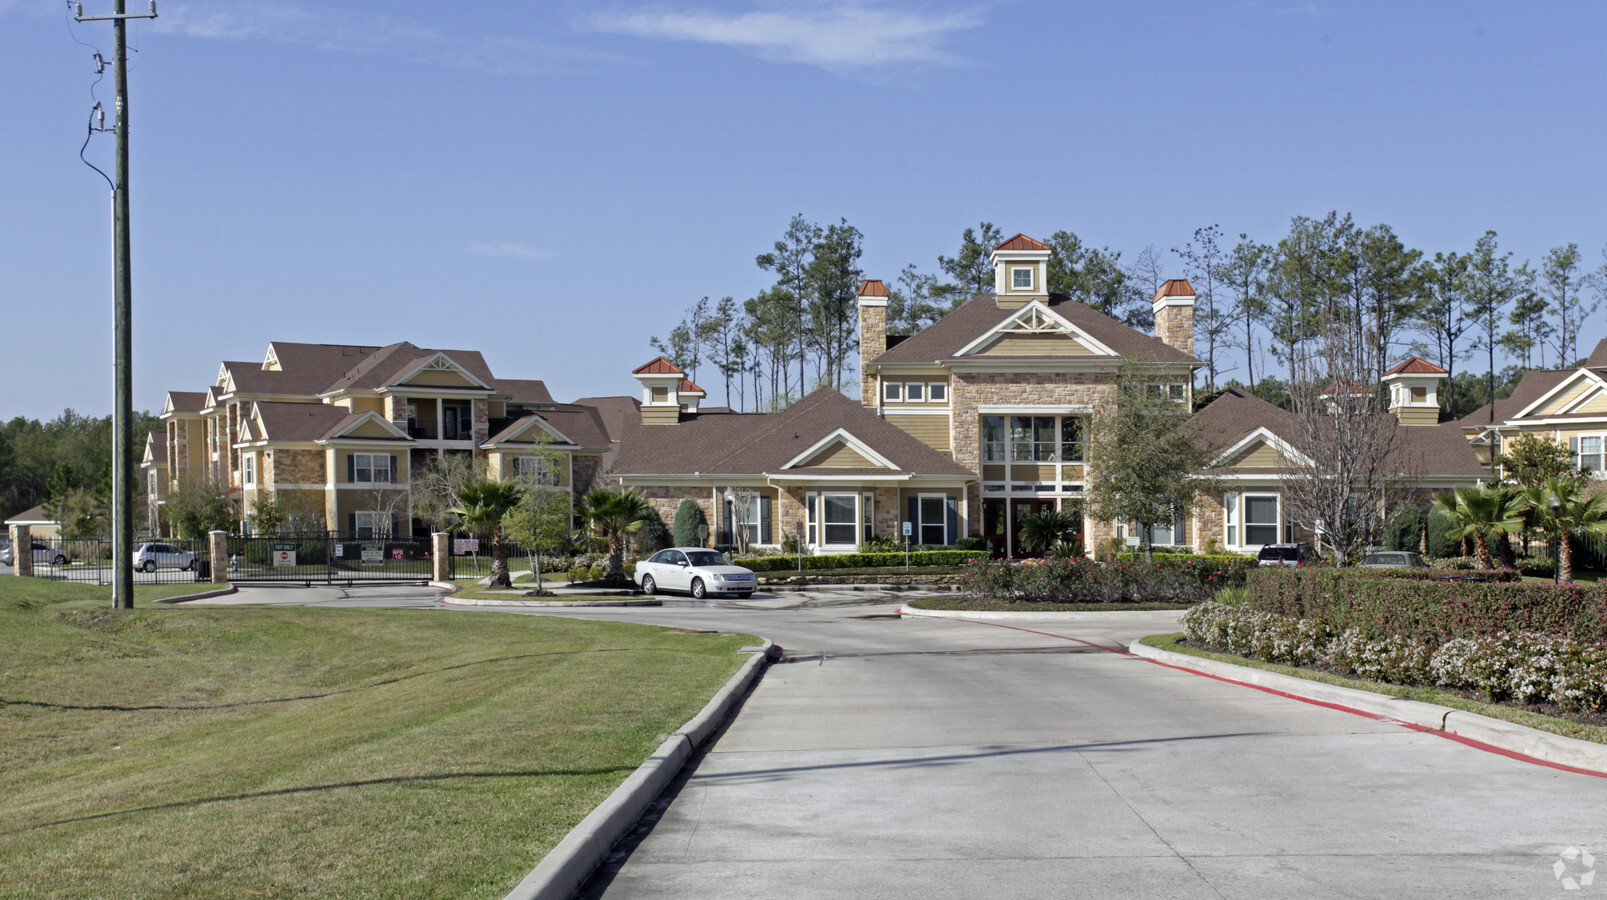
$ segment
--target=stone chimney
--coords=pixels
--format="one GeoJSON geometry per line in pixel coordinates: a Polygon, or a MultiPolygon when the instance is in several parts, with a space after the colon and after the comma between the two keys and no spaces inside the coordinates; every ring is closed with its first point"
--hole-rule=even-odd
{"type": "Polygon", "coordinates": [[[1035,300],[1047,301],[1049,296],[1047,285],[1047,265],[1051,252],[1048,246],[1023,234],[1018,234],[997,246],[989,256],[995,270],[995,296],[998,307],[1002,309],[1018,309],[1035,300]]]}
{"type": "MultiPolygon", "coordinates": [[[[683,402],[680,389],[683,384],[691,385],[690,381],[685,381],[685,372],[664,357],[660,356],[634,370],[632,375],[643,384],[643,392],[641,412],[643,425],[675,425],[679,423],[683,402]]],[[[701,398],[701,388],[697,395],[701,398]]]]}
{"type": "Polygon", "coordinates": [[[1153,301],[1156,336],[1168,345],[1192,356],[1194,352],[1194,305],[1196,298],[1195,291],[1186,279],[1172,279],[1165,282],[1157,292],[1153,301]]]}
{"type": "Polygon", "coordinates": [[[878,403],[876,377],[869,364],[887,350],[887,317],[888,291],[881,280],[865,280],[858,291],[859,347],[863,406],[874,408],[878,403]]]}
{"type": "Polygon", "coordinates": [[[1389,409],[1403,426],[1433,426],[1439,423],[1440,404],[1437,394],[1440,381],[1447,376],[1446,370],[1414,355],[1388,370],[1382,380],[1389,393],[1389,409]]]}

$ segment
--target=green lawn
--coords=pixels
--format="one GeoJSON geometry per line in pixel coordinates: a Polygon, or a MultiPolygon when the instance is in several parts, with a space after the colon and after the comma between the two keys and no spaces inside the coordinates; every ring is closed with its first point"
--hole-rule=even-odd
{"type": "Polygon", "coordinates": [[[1325,672],[1277,664],[1199,649],[1181,643],[1182,633],[1147,636],[1140,642],[1161,649],[1198,657],[1222,661],[1343,687],[1356,689],[1458,709],[1569,737],[1607,744],[1607,728],[1553,717],[1510,706],[1479,702],[1448,691],[1429,687],[1414,687],[1343,676],[1325,672]]]}
{"type": "Polygon", "coordinates": [[[0,894],[7,897],[154,896],[500,897],[674,730],[692,717],[746,658],[734,650],[759,641],[747,635],[697,634],[644,626],[446,611],[151,607],[141,592],[135,611],[111,611],[107,588],[0,578],[0,894]]]}

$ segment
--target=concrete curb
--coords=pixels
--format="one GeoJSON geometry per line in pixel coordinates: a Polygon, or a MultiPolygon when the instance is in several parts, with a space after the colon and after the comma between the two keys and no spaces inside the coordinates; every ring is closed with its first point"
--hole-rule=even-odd
{"type": "Polygon", "coordinates": [[[440,602],[451,605],[505,607],[628,607],[662,606],[662,600],[647,598],[639,599],[587,600],[582,595],[577,595],[575,600],[513,600],[466,598],[443,598],[440,602]]]}
{"type": "Polygon", "coordinates": [[[1175,612],[1179,616],[1186,610],[1135,610],[1040,612],[1031,612],[948,610],[926,610],[903,606],[896,612],[901,616],[983,621],[1010,620],[1077,620],[1107,617],[1113,615],[1130,615],[1175,612]]]}
{"type": "Polygon", "coordinates": [[[767,664],[772,643],[767,639],[698,714],[668,739],[602,803],[585,818],[506,896],[506,900],[566,900],[574,895],[618,841],[626,835],[649,806],[677,774],[696,749],[706,742],[767,664]]]}
{"type": "Polygon", "coordinates": [[[234,585],[230,584],[225,587],[203,591],[193,594],[158,599],[151,602],[157,603],[172,604],[212,598],[236,593],[238,589],[234,585]]]}
{"type": "Polygon", "coordinates": [[[1329,684],[1156,648],[1134,641],[1129,649],[1136,656],[1193,671],[1283,692],[1301,698],[1338,705],[1488,745],[1501,750],[1550,763],[1607,775],[1607,745],[1562,736],[1458,709],[1329,684]]]}
{"type": "Polygon", "coordinates": [[[451,593],[455,593],[462,589],[453,582],[429,581],[428,586],[442,590],[451,593]]]}

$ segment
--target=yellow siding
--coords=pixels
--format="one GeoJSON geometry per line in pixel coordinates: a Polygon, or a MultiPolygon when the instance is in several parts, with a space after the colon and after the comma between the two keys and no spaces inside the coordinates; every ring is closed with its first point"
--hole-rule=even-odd
{"type": "Polygon", "coordinates": [[[417,373],[404,384],[426,386],[473,387],[477,386],[462,374],[456,371],[429,369],[417,373]]]}
{"type": "Polygon", "coordinates": [[[354,413],[359,413],[371,411],[385,417],[386,413],[383,399],[376,397],[354,397],[349,399],[348,406],[354,413]]]}
{"type": "Polygon", "coordinates": [[[1402,407],[1396,411],[1401,424],[1411,426],[1432,426],[1438,424],[1439,410],[1433,407],[1402,407]]]}
{"type": "Polygon", "coordinates": [[[1006,334],[976,355],[991,357],[1078,357],[1094,355],[1088,348],[1071,337],[1061,334],[1006,334]]]}
{"type": "Polygon", "coordinates": [[[1003,481],[1006,477],[1006,470],[1004,465],[984,465],[982,469],[982,478],[987,481],[1003,481]]]}
{"type": "Polygon", "coordinates": [[[866,468],[878,467],[876,463],[872,462],[847,444],[839,442],[803,463],[803,467],[866,468]]]}
{"type": "Polygon", "coordinates": [[[1293,464],[1270,444],[1262,441],[1243,452],[1229,463],[1229,467],[1240,468],[1264,468],[1287,467],[1293,464]]]}
{"type": "Polygon", "coordinates": [[[370,421],[364,423],[358,427],[348,432],[343,436],[353,437],[387,439],[395,436],[391,430],[377,422],[370,421]]]}
{"type": "Polygon", "coordinates": [[[950,449],[949,442],[949,417],[945,415],[940,416],[928,415],[899,415],[890,412],[885,418],[891,423],[935,449],[946,452],[950,449]]]}
{"type": "Polygon", "coordinates": [[[1530,414],[1536,416],[1560,413],[1570,404],[1581,397],[1596,386],[1595,382],[1587,378],[1582,377],[1579,382],[1565,391],[1555,396],[1534,413],[1530,414]]]}
{"type": "Polygon", "coordinates": [[[1604,391],[1592,397],[1572,411],[1578,413],[1607,413],[1607,391],[1604,391]]]}
{"type": "Polygon", "coordinates": [[[1079,464],[1068,464],[1063,467],[1062,478],[1065,481],[1081,481],[1085,479],[1085,473],[1083,465],[1079,464]]]}
{"type": "Polygon", "coordinates": [[[1011,466],[1011,477],[1012,481],[1027,482],[1037,481],[1044,482],[1055,481],[1057,477],[1055,465],[1025,465],[1017,463],[1011,466]]]}
{"type": "Polygon", "coordinates": [[[678,425],[680,412],[679,408],[667,406],[662,407],[644,406],[641,409],[643,425],[678,425]]]}

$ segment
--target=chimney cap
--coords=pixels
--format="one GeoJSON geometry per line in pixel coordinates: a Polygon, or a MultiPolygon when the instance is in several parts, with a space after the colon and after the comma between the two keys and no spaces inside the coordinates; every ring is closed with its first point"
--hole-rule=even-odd
{"type": "Polygon", "coordinates": [[[884,282],[878,279],[868,279],[864,281],[859,289],[857,296],[862,297],[888,297],[889,294],[884,282]]]}
{"type": "Polygon", "coordinates": [[[1191,302],[1196,295],[1190,283],[1185,279],[1169,279],[1161,285],[1157,291],[1153,302],[1158,304],[1171,298],[1188,298],[1191,302]]]}

